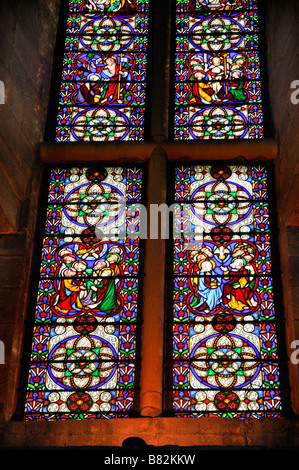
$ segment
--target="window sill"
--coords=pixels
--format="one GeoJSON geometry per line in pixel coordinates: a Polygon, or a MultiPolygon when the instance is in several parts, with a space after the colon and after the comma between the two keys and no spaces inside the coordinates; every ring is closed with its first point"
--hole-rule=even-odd
{"type": "Polygon", "coordinates": [[[233,141],[172,141],[165,140],[160,142],[158,138],[157,141],[131,142],[110,142],[100,143],[86,142],[64,143],[53,143],[45,142],[41,144],[40,156],[43,163],[48,164],[52,163],[77,162],[108,161],[120,163],[130,161],[142,162],[148,160],[153,151],[158,147],[164,150],[169,160],[185,159],[186,158],[207,160],[232,159],[243,158],[247,160],[259,159],[262,160],[275,160],[278,154],[278,148],[276,140],[272,139],[233,141]]]}
{"type": "Polygon", "coordinates": [[[105,447],[108,454],[110,446],[121,447],[125,439],[133,436],[143,439],[148,446],[171,446],[188,447],[189,452],[193,451],[191,447],[203,447],[216,446],[222,448],[231,446],[238,447],[258,447],[266,449],[292,448],[299,445],[299,418],[288,418],[252,420],[247,421],[231,419],[215,418],[192,419],[188,418],[144,418],[119,420],[62,421],[42,422],[10,422],[0,425],[1,445],[7,448],[18,448],[73,447],[105,447]]]}

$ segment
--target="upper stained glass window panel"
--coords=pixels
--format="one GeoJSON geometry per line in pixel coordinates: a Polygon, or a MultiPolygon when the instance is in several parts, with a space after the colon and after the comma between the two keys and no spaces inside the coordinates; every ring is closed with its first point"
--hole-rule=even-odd
{"type": "Polygon", "coordinates": [[[149,0],[89,0],[84,1],[70,1],[66,27],[63,62],[56,131],[56,140],[60,142],[87,141],[116,141],[123,140],[138,141],[144,139],[145,117],[146,86],[149,16],[149,0]]]}
{"type": "Polygon", "coordinates": [[[257,2],[253,0],[222,1],[218,0],[177,0],[176,7],[175,92],[174,138],[180,140],[207,139],[255,139],[264,137],[259,46],[259,27],[257,2]]]}
{"type": "Polygon", "coordinates": [[[270,220],[272,201],[269,191],[271,176],[271,169],[263,164],[244,165],[226,164],[205,165],[199,162],[195,165],[180,165],[174,169],[174,215],[173,260],[171,285],[172,299],[172,309],[170,321],[172,329],[172,406],[176,416],[243,418],[280,417],[282,412],[281,379],[281,364],[279,355],[278,324],[281,320],[281,312],[277,307],[275,288],[278,272],[273,259],[275,255],[273,227],[270,220]]]}
{"type": "Polygon", "coordinates": [[[34,319],[25,408],[25,420],[51,420],[111,418],[129,418],[136,409],[136,379],[138,359],[138,345],[140,265],[140,246],[135,214],[142,200],[143,169],[133,167],[106,167],[98,166],[87,168],[69,167],[52,169],[51,173],[41,248],[41,258],[38,276],[36,301],[32,313],[34,319]]]}

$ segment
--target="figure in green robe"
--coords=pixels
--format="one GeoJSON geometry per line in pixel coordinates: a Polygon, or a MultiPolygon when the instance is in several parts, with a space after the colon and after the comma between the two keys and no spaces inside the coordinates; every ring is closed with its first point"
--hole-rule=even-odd
{"type": "Polygon", "coordinates": [[[240,102],[244,102],[248,100],[248,95],[244,90],[245,83],[242,79],[241,81],[240,78],[242,74],[240,70],[234,70],[231,74],[233,81],[229,83],[230,87],[228,94],[226,98],[229,101],[240,102]]]}

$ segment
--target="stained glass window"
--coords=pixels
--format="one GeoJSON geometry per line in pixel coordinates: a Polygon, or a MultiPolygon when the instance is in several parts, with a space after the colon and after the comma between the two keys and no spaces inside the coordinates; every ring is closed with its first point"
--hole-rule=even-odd
{"type": "Polygon", "coordinates": [[[107,167],[99,165],[88,168],[68,167],[51,169],[38,284],[34,320],[25,412],[25,420],[46,420],[104,418],[119,418],[131,416],[136,408],[136,375],[139,369],[136,351],[138,347],[137,334],[139,320],[140,248],[136,212],[142,200],[142,169],[133,167],[107,167]]]}
{"type": "Polygon", "coordinates": [[[176,416],[218,416],[242,418],[250,417],[281,416],[280,367],[278,361],[277,322],[280,314],[275,310],[273,286],[277,279],[277,273],[273,266],[273,229],[271,225],[270,170],[263,164],[243,165],[227,164],[201,164],[194,165],[180,165],[175,168],[173,192],[175,196],[174,254],[172,288],[172,310],[170,322],[172,326],[172,405],[176,416]]]}
{"type": "Polygon", "coordinates": [[[56,140],[60,142],[87,141],[144,140],[145,103],[146,97],[146,77],[149,17],[149,0],[70,0],[66,29],[65,44],[56,133],[56,140]]]}
{"type": "Polygon", "coordinates": [[[180,140],[207,139],[255,139],[264,137],[264,128],[261,89],[261,77],[259,47],[259,25],[257,0],[176,0],[176,40],[175,63],[175,109],[174,138],[180,140]]]}

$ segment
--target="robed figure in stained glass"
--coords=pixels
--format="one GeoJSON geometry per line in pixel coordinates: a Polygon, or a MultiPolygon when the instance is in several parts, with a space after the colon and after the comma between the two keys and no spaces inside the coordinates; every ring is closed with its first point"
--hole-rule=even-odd
{"type": "Polygon", "coordinates": [[[221,278],[213,273],[214,272],[216,265],[213,259],[213,253],[209,246],[203,246],[199,253],[195,251],[190,253],[191,259],[194,263],[192,267],[192,274],[194,277],[192,281],[192,286],[194,293],[190,299],[190,306],[194,309],[203,313],[209,313],[217,307],[222,297],[222,293],[221,278]]]}
{"type": "Polygon", "coordinates": [[[253,311],[257,305],[256,294],[254,293],[255,279],[250,276],[249,267],[246,260],[242,257],[236,257],[229,266],[230,270],[224,268],[224,273],[228,280],[223,287],[223,301],[224,305],[229,306],[234,312],[253,311]]]}
{"type": "Polygon", "coordinates": [[[206,54],[204,59],[200,56],[194,56],[188,65],[193,68],[190,77],[190,85],[192,89],[192,92],[189,96],[190,103],[194,102],[206,104],[213,102],[223,101],[225,98],[224,85],[223,81],[225,77],[225,67],[223,63],[223,57],[217,55],[213,56],[207,61],[206,54]]]}
{"type": "Polygon", "coordinates": [[[187,64],[191,67],[190,80],[191,92],[188,98],[190,103],[202,103],[206,104],[210,103],[213,99],[214,91],[210,84],[206,80],[206,65],[203,60],[202,56],[194,56],[187,64]]]}
{"type": "Polygon", "coordinates": [[[233,81],[231,82],[230,83],[229,91],[226,97],[227,100],[230,101],[241,102],[245,102],[248,98],[248,94],[244,89],[244,81],[240,80],[240,79],[242,75],[241,71],[237,70],[233,70],[231,74],[231,77],[233,81]]]}
{"type": "Polygon", "coordinates": [[[218,246],[212,251],[210,247],[206,246],[201,249],[200,253],[194,252],[191,261],[195,264],[191,265],[190,273],[192,277],[190,281],[191,285],[192,293],[189,299],[190,307],[194,310],[203,314],[211,313],[223,308],[228,308],[236,314],[240,314],[254,311],[258,303],[258,297],[255,292],[255,273],[252,263],[256,255],[253,248],[240,242],[232,250],[231,256],[227,255],[223,264],[219,265],[217,273],[216,255],[219,248],[226,248],[228,254],[230,251],[229,246],[218,246]]]}
{"type": "Polygon", "coordinates": [[[197,103],[202,104],[238,102],[244,102],[248,100],[248,93],[244,89],[245,84],[244,79],[244,58],[238,54],[233,60],[225,55],[214,55],[208,59],[206,53],[204,56],[198,55],[192,56],[191,59],[187,60],[186,64],[191,70],[189,74],[190,85],[191,91],[187,97],[188,102],[191,104],[197,103]]]}
{"type": "Polygon", "coordinates": [[[215,263],[211,260],[207,260],[199,263],[198,265],[199,269],[198,276],[193,279],[195,289],[196,293],[194,298],[190,305],[194,309],[208,313],[214,310],[218,305],[222,297],[222,293],[221,278],[213,275],[213,270],[215,267],[215,263]]]}
{"type": "MultiPolygon", "coordinates": [[[[117,276],[123,274],[119,265],[121,261],[120,248],[116,246],[109,250],[107,256],[93,259],[92,263],[82,260],[87,251],[85,246],[80,246],[80,249],[76,249],[76,245],[73,245],[71,251],[70,248],[63,248],[62,265],[58,270],[58,274],[63,277],[54,282],[57,293],[54,299],[53,306],[58,315],[75,315],[85,309],[91,309],[96,312],[102,312],[108,314],[119,310],[120,306],[117,290],[117,285],[118,281],[117,276]],[[66,265],[65,262],[72,260],[71,265],[66,265]]],[[[101,251],[103,245],[99,244],[97,252],[101,251]]]]}
{"type": "Polygon", "coordinates": [[[89,72],[86,78],[87,78],[88,82],[82,84],[77,92],[73,96],[73,100],[75,104],[82,104],[86,103],[91,104],[98,104],[113,105],[126,104],[132,101],[133,97],[131,92],[129,91],[131,78],[130,67],[127,61],[127,58],[118,55],[108,57],[103,61],[100,59],[84,64],[83,68],[88,68],[89,72]]]}
{"type": "Polygon", "coordinates": [[[214,95],[214,101],[224,101],[226,96],[225,91],[225,84],[224,80],[227,76],[227,72],[226,57],[219,55],[213,55],[209,60],[210,65],[206,64],[207,79],[210,83],[210,85],[214,92],[213,97],[214,95]]]}
{"type": "Polygon", "coordinates": [[[117,11],[127,13],[134,13],[137,9],[136,5],[134,4],[134,0],[110,0],[110,6],[108,7],[108,11],[113,11],[111,12],[117,11]]]}
{"type": "Polygon", "coordinates": [[[190,0],[188,8],[190,12],[196,12],[196,10],[207,10],[211,9],[212,10],[216,9],[221,11],[222,10],[229,10],[241,8],[243,4],[242,0],[207,0],[190,0]]]}
{"type": "Polygon", "coordinates": [[[103,11],[112,12],[121,12],[128,13],[132,14],[137,11],[137,8],[135,4],[134,0],[89,0],[88,3],[87,8],[94,11],[100,11],[105,12],[103,11]]]}

